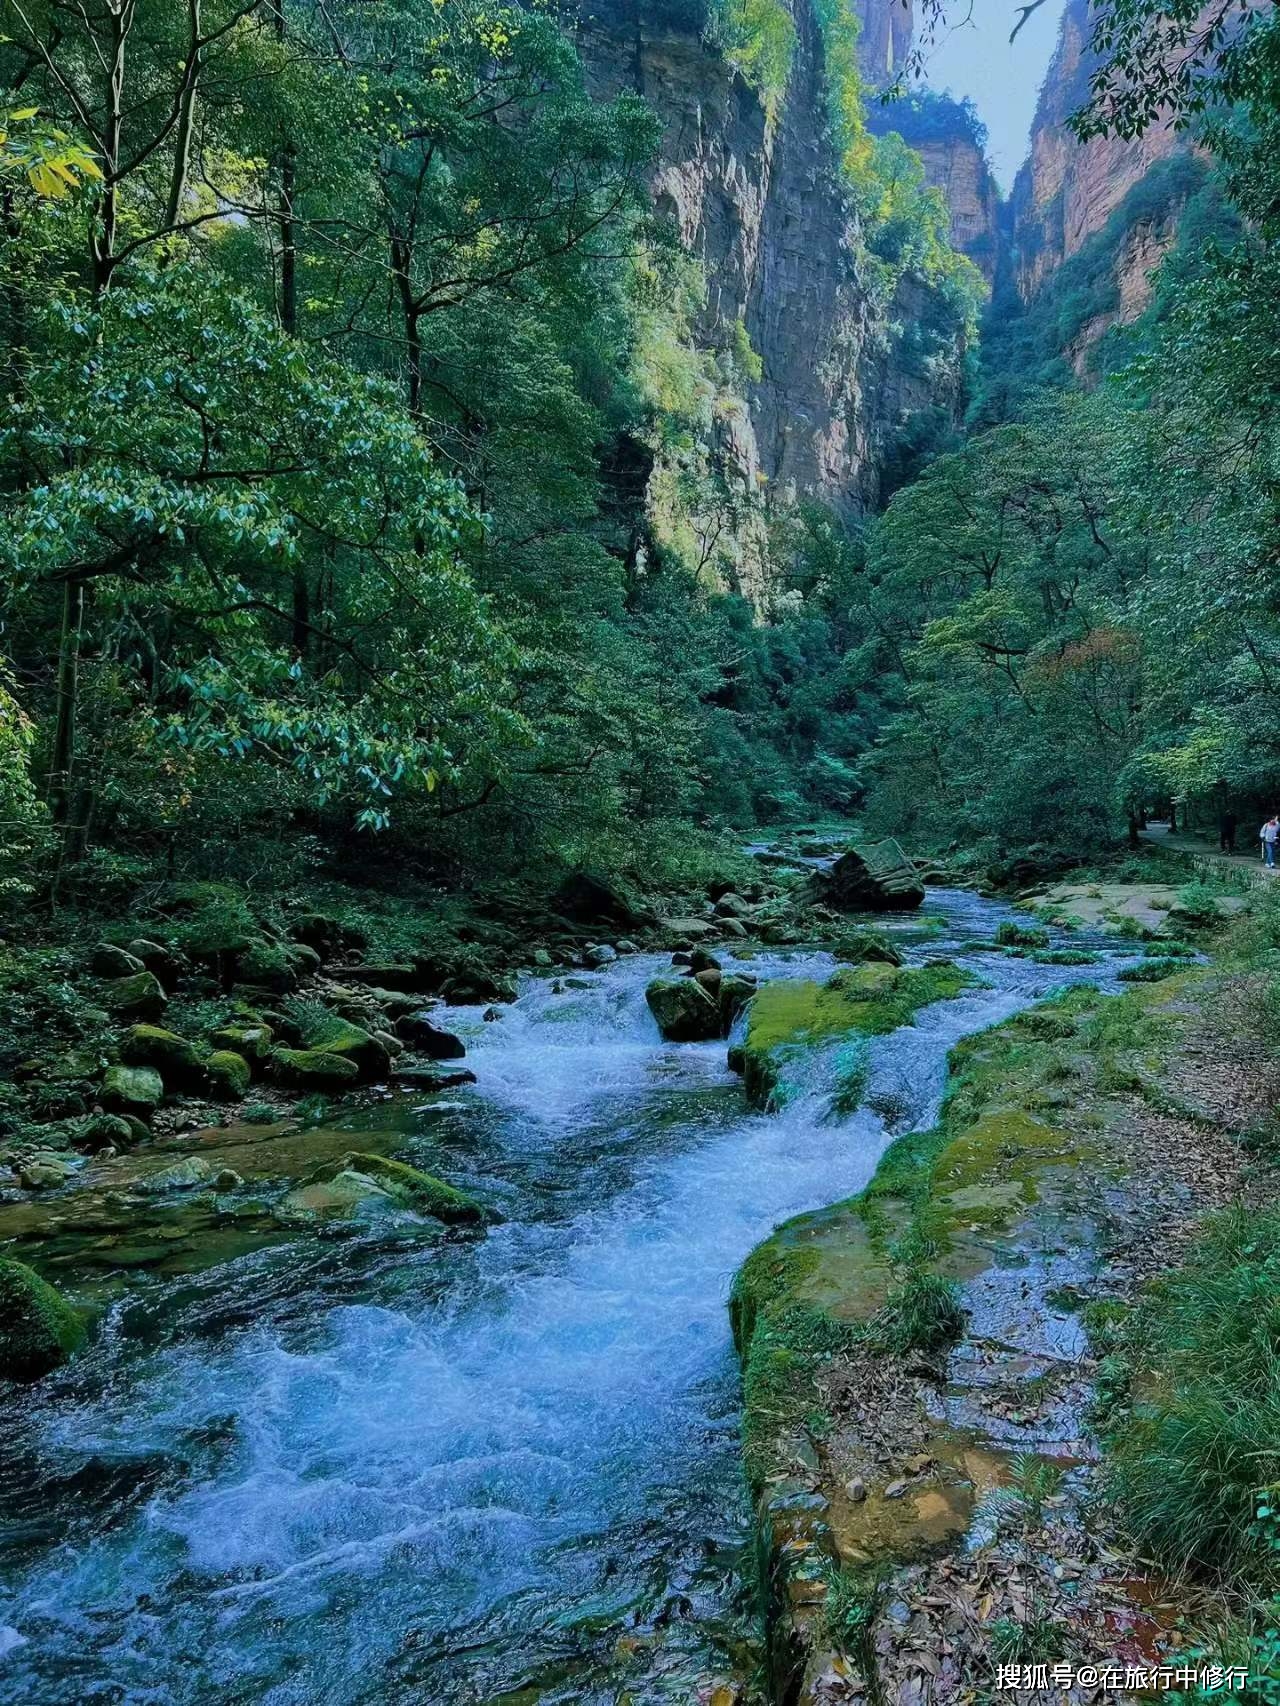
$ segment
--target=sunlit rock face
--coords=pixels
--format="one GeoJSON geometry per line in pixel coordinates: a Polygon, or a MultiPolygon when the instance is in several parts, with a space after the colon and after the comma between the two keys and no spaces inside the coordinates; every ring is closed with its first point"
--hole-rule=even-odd
{"type": "MultiPolygon", "coordinates": [[[[657,208],[673,217],[685,248],[702,264],[708,292],[694,331],[701,348],[722,349],[732,322],[740,319],[760,363],[760,378],[740,386],[741,401],[718,410],[714,446],[728,481],[746,496],[814,496],[851,515],[876,504],[885,454],[907,415],[918,408],[957,406],[962,351],[949,362],[908,362],[900,357],[898,326],[919,316],[911,287],[886,308],[876,306],[858,258],[858,222],[840,182],[827,114],[821,30],[809,0],[789,0],[798,38],[787,97],[771,121],[757,95],[708,41],[701,15],[650,0],[597,0],[578,36],[591,88],[602,95],[633,88],[651,103],[665,123],[653,188],[657,208]]],[[[860,53],[881,82],[899,65],[910,41],[911,11],[896,0],[863,0],[860,53]]]]}

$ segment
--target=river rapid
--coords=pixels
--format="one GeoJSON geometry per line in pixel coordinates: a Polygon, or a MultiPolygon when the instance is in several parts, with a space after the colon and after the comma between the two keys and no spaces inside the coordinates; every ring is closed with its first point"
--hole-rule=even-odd
{"type": "MultiPolygon", "coordinates": [[[[443,1019],[465,1035],[476,1085],[352,1120],[353,1143],[376,1122],[397,1121],[395,1152],[486,1197],[506,1218],[481,1241],[437,1241],[404,1215],[240,1255],[200,1274],[143,1278],[110,1312],[89,1353],[37,1389],[0,1402],[0,1700],[20,1706],[502,1706],[696,1701],[714,1677],[749,1679],[756,1659],[750,1523],[738,1454],[738,1382],[725,1305],[735,1268],[778,1221],[863,1187],[892,1136],[934,1121],[951,1044],[1071,981],[1108,982],[1133,951],[1053,931],[1055,945],[1100,947],[1105,963],[1076,969],[973,951],[1011,911],[964,892],[931,890],[923,916],[893,925],[910,961],[954,953],[985,983],[873,1044],[867,1099],[855,1115],[835,1118],[820,1057],[806,1090],[777,1115],[750,1112],[720,1044],[665,1045],[644,1005],[644,987],[667,957],[635,956],[560,984],[533,978],[495,1023],[458,1008],[443,1019]]],[[[800,949],[757,951],[748,968],[761,978],[829,974],[827,955],[800,949]]]]}

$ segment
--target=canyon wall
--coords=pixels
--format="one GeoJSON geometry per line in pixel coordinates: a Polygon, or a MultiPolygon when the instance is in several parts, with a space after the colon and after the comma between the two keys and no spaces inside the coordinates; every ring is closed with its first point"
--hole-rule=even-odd
{"type": "Polygon", "coordinates": [[[1000,226],[1000,196],[984,152],[972,137],[959,133],[954,136],[913,140],[911,144],[923,162],[927,182],[941,191],[948,205],[952,246],[972,259],[989,283],[994,281],[999,260],[1000,226]]]}
{"type": "MultiPolygon", "coordinates": [[[[961,351],[952,362],[895,358],[897,330],[920,305],[903,300],[878,310],[861,268],[857,219],[842,186],[827,114],[822,31],[810,0],[790,0],[797,40],[789,85],[771,121],[759,96],[711,44],[702,21],[649,0],[600,0],[578,34],[590,88],[603,95],[634,89],[652,105],[665,124],[653,188],[656,207],[674,220],[684,247],[701,264],[707,296],[695,326],[695,341],[708,351],[727,347],[726,329],[739,320],[759,361],[759,379],[740,385],[740,401],[718,407],[714,447],[725,478],[744,498],[813,495],[851,515],[875,505],[885,452],[912,411],[958,404],[961,351]]],[[[910,41],[911,12],[897,0],[862,0],[861,54],[886,72],[894,70],[910,41]]]]}
{"type": "Polygon", "coordinates": [[[1096,291],[1098,275],[1106,270],[1105,305],[1074,332],[1064,353],[1080,377],[1089,379],[1091,354],[1106,330],[1136,320],[1151,301],[1153,273],[1175,240],[1182,207],[1198,179],[1186,169],[1191,152],[1187,139],[1159,118],[1140,138],[1097,137],[1081,144],[1067,127],[1067,118],[1087,99],[1090,74],[1096,62],[1089,48],[1090,0],[1069,0],[1039,99],[1027,158],[1016,177],[1007,211],[1003,266],[1022,301],[1030,302],[1068,277],[1061,269],[1080,258],[1096,291]]]}

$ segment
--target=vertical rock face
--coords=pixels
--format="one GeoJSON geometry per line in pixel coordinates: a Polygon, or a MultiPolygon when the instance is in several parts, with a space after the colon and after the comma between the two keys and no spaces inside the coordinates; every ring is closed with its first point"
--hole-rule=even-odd
{"type": "MultiPolygon", "coordinates": [[[[653,188],[656,206],[674,219],[685,247],[703,266],[708,296],[694,335],[704,348],[724,347],[724,327],[741,319],[762,367],[759,381],[747,386],[742,408],[724,410],[716,426],[718,455],[742,490],[784,497],[811,493],[847,513],[858,513],[875,503],[885,448],[912,409],[955,404],[959,390],[959,351],[950,376],[919,363],[919,371],[895,364],[890,323],[911,311],[902,301],[878,314],[859,268],[856,218],[842,189],[827,117],[821,30],[809,0],[792,0],[797,44],[786,98],[771,125],[756,94],[704,38],[700,21],[649,0],[597,0],[594,14],[581,25],[579,41],[590,89],[606,96],[627,87],[644,96],[665,123],[653,188]]],[[[900,0],[862,0],[861,50],[891,70],[909,44],[911,12],[900,0]]]]}
{"type": "Polygon", "coordinates": [[[914,25],[913,0],[856,0],[855,9],[860,20],[859,57],[864,75],[875,86],[883,86],[892,80],[904,62],[911,45],[914,25]]]}
{"type": "Polygon", "coordinates": [[[952,246],[972,259],[990,285],[994,279],[998,262],[1000,230],[999,192],[983,151],[971,137],[960,135],[949,138],[929,138],[911,142],[924,164],[926,181],[942,192],[949,208],[952,246]]]}
{"type": "MultiPolygon", "coordinates": [[[[1114,212],[1157,162],[1186,149],[1187,143],[1168,124],[1156,121],[1142,137],[1130,141],[1108,136],[1080,144],[1066,127],[1066,119],[1087,98],[1089,74],[1095,62],[1089,50],[1090,0],[1070,0],[1061,22],[1058,43],[1044,82],[1033,125],[1029,157],[1017,174],[1010,202],[1010,265],[1020,296],[1030,300],[1060,265],[1079,252],[1089,238],[1103,231],[1114,212]]],[[[1132,304],[1142,295],[1131,282],[1127,293],[1132,304]]]]}

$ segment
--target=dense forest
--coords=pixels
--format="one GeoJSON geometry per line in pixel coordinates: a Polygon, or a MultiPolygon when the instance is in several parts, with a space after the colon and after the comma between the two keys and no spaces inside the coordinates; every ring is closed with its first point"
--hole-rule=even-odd
{"type": "Polygon", "coordinates": [[[1272,883],[1234,859],[1280,803],[1280,23],[1270,5],[1114,0],[1088,8],[1079,71],[1052,96],[1054,161],[1132,145],[1142,168],[1081,235],[1062,186],[997,209],[978,109],[919,78],[952,13],[850,0],[0,0],[0,1414],[14,1443],[0,1459],[0,1643],[33,1706],[322,1706],[814,1705],[990,1699],[997,1664],[1178,1652],[1254,1665],[1249,1702],[1278,1698],[1276,1077],[1280,917],[1272,883]]]}
{"type": "MultiPolygon", "coordinates": [[[[1273,770],[1267,313],[1271,281],[1271,29],[1265,17],[1188,103],[1202,150],[1174,157],[1133,195],[1189,203],[1148,312],[1107,339],[1107,384],[1082,390],[1064,353],[1114,285],[1082,254],[1027,308],[997,294],[990,332],[967,358],[961,409],[923,411],[902,424],[906,482],[879,518],[732,487],[709,447],[713,421],[759,374],[741,322],[708,349],[690,331],[708,282],[646,198],[656,119],[639,98],[590,99],[565,22],[542,9],[252,6],[220,10],[15,8],[6,12],[4,566],[6,882],[85,884],[156,858],[206,874],[264,838],[277,849],[378,838],[455,874],[595,859],[624,868],[679,860],[692,835],[839,812],[982,861],[1039,841],[1092,852],[1161,794],[1263,796],[1273,770]],[[764,554],[763,595],[743,596],[742,554],[764,554]]],[[[967,112],[918,95],[903,103],[900,134],[856,69],[856,19],[830,19],[830,116],[860,227],[868,288],[890,299],[905,275],[930,282],[940,318],[972,330],[981,295],[908,146],[967,112]]],[[[769,103],[786,100],[789,15],[764,5],[707,20],[769,103]]]]}

